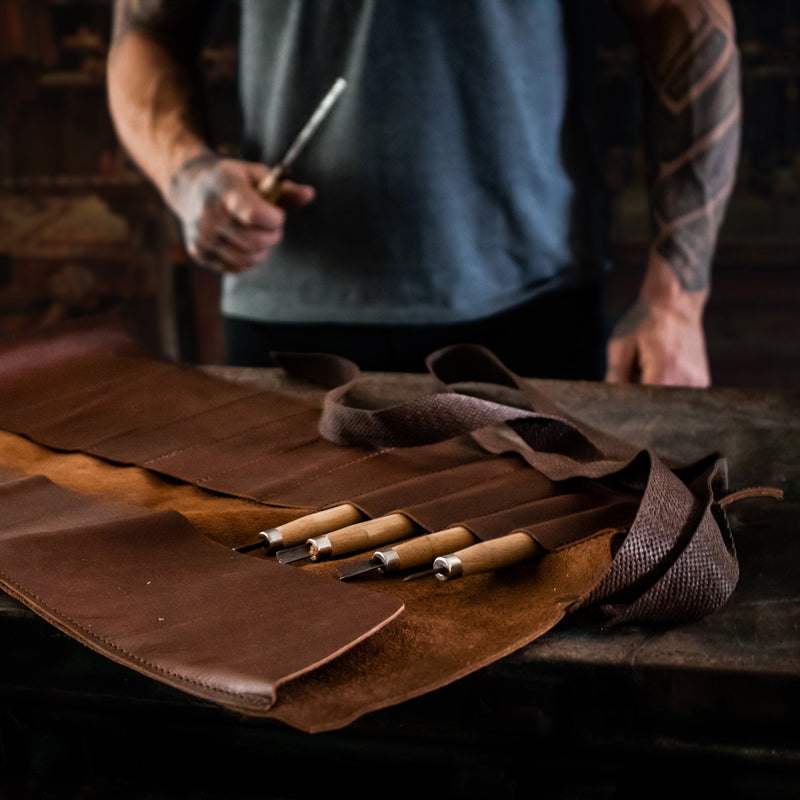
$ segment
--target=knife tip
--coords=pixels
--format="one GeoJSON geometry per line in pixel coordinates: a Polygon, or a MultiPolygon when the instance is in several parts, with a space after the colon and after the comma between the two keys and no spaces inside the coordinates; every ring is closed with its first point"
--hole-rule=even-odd
{"type": "Polygon", "coordinates": [[[416,580],[427,577],[435,575],[440,570],[431,568],[426,570],[415,573],[410,574],[401,579],[405,582],[416,580]]]}

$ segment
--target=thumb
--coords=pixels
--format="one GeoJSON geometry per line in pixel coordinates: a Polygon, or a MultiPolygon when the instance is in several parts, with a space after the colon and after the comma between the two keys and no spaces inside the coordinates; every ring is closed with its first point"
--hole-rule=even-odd
{"type": "Polygon", "coordinates": [[[312,186],[304,184],[299,184],[285,179],[280,186],[280,192],[276,201],[279,205],[286,209],[294,209],[302,207],[312,202],[315,197],[315,191],[312,186]]]}
{"type": "Polygon", "coordinates": [[[258,191],[258,184],[268,172],[268,168],[262,164],[251,162],[238,162],[235,169],[237,178],[229,184],[229,189],[223,196],[223,207],[242,225],[273,229],[282,226],[284,222],[284,211],[266,200],[258,191]]]}

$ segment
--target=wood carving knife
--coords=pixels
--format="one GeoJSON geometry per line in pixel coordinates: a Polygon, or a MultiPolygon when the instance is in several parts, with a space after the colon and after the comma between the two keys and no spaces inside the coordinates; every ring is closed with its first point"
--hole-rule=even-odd
{"type": "Polygon", "coordinates": [[[247,545],[235,549],[241,554],[262,548],[269,552],[303,544],[310,538],[331,532],[364,520],[364,516],[360,510],[348,502],[310,514],[259,533],[259,540],[247,545]]]}
{"type": "MultiPolygon", "coordinates": [[[[433,574],[439,581],[444,581],[479,574],[543,557],[548,551],[527,533],[518,531],[495,539],[483,541],[447,555],[439,556],[434,560],[432,569],[408,577],[415,578],[433,574]]],[[[597,531],[597,534],[608,533],[626,533],[627,527],[611,527],[597,531]]]]}
{"type": "Polygon", "coordinates": [[[404,515],[395,513],[350,525],[323,535],[309,538],[303,545],[278,551],[275,558],[281,563],[291,563],[302,560],[320,561],[352,554],[380,547],[397,541],[419,532],[418,526],[404,515]]]}
{"type": "Polygon", "coordinates": [[[436,578],[443,581],[486,572],[541,557],[545,552],[544,548],[531,536],[523,532],[515,532],[498,538],[484,541],[474,544],[450,554],[436,557],[433,563],[432,571],[436,578]]]}
{"type": "Polygon", "coordinates": [[[400,542],[391,547],[375,551],[370,559],[353,564],[344,565],[338,573],[340,580],[347,580],[370,573],[393,573],[431,564],[437,556],[448,554],[476,543],[476,537],[470,530],[462,526],[454,527],[419,536],[404,542],[400,542]]]}
{"type": "Polygon", "coordinates": [[[269,201],[274,202],[280,195],[280,183],[292,164],[319,127],[348,84],[345,79],[340,76],[334,83],[290,146],[281,160],[276,166],[272,167],[259,183],[257,188],[260,194],[269,201]]]}

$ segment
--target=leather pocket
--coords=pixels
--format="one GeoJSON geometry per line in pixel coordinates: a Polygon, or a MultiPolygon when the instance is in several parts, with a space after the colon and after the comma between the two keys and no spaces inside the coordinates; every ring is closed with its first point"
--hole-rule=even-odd
{"type": "Polygon", "coordinates": [[[91,648],[139,672],[200,697],[243,712],[263,713],[274,704],[280,684],[328,661],[379,630],[403,610],[403,601],[389,594],[380,594],[265,560],[242,555],[203,536],[176,511],[155,511],[104,501],[65,489],[42,477],[10,477],[0,472],[0,498],[4,511],[0,524],[0,586],[42,617],[91,648]]]}

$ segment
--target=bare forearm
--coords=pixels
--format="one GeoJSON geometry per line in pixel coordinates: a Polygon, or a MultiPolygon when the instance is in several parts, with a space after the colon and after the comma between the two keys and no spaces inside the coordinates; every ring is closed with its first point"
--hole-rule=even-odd
{"type": "MultiPolygon", "coordinates": [[[[170,179],[183,163],[208,151],[203,125],[196,73],[203,29],[197,22],[190,24],[185,20],[188,5],[183,3],[133,2],[122,1],[115,8],[114,32],[108,66],[108,84],[109,106],[120,141],[134,160],[166,197],[170,179]],[[162,6],[170,6],[170,12],[162,11],[162,6]]],[[[211,13],[212,3],[191,3],[196,20],[203,14],[211,13]]]]}
{"type": "Polygon", "coordinates": [[[239,273],[263,261],[282,237],[287,210],[312,202],[313,188],[284,180],[279,198],[272,203],[256,190],[267,171],[266,165],[222,157],[212,151],[205,136],[199,83],[199,60],[206,33],[220,7],[220,0],[116,0],[112,42],[108,70],[109,104],[119,138],[137,164],[155,184],[180,222],[186,252],[198,263],[220,272],[239,273]]]}

